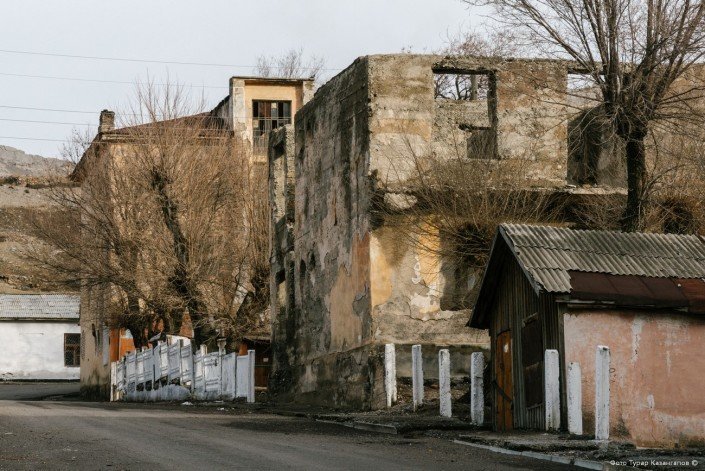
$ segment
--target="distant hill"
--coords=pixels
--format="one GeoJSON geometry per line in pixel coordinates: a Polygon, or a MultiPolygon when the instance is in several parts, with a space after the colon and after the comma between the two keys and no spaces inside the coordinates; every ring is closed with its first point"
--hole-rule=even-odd
{"type": "Polygon", "coordinates": [[[73,164],[65,160],[53,158],[48,158],[37,155],[28,154],[21,150],[8,146],[0,145],[0,177],[14,176],[25,177],[38,177],[65,176],[72,170],[73,164]]]}

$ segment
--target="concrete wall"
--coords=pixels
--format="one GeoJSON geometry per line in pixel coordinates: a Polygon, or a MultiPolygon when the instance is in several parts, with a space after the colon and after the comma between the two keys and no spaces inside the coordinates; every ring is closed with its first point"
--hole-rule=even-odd
{"type": "Polygon", "coordinates": [[[80,328],[75,321],[0,321],[0,330],[3,340],[3,350],[0,356],[0,380],[38,380],[42,379],[63,380],[79,380],[79,367],[64,367],[64,333],[80,333],[80,328]]]}
{"type": "Polygon", "coordinates": [[[524,159],[530,184],[563,186],[566,179],[567,134],[557,97],[566,89],[565,65],[554,61],[510,61],[403,54],[362,57],[322,87],[295,117],[295,133],[282,131],[270,140],[270,199],[272,206],[272,302],[274,366],[269,388],[281,398],[308,400],[340,407],[373,408],[384,406],[381,381],[383,344],[390,342],[402,345],[425,344],[430,356],[440,347],[454,347],[454,352],[469,352],[488,347],[487,333],[466,327],[469,311],[443,309],[441,303],[448,284],[454,284],[434,250],[421,250],[417,246],[434,247],[442,242],[438,236],[411,245],[400,239],[394,224],[418,224],[402,216],[379,218],[374,208],[378,198],[400,203],[400,192],[416,174],[414,157],[433,153],[444,158],[468,158],[469,129],[488,126],[497,139],[496,155],[482,156],[502,165],[505,160],[524,159]],[[492,91],[487,99],[470,102],[439,100],[434,97],[434,71],[468,72],[481,71],[491,74],[492,91]]]}
{"type": "Polygon", "coordinates": [[[432,55],[380,55],[369,57],[370,91],[371,171],[376,171],[380,183],[391,189],[404,183],[414,172],[411,152],[419,156],[429,153],[450,158],[477,157],[467,154],[467,141],[472,138],[469,128],[480,126],[491,126],[496,137],[496,155],[484,159],[495,157],[498,165],[509,159],[521,159],[525,161],[527,185],[562,186],[566,184],[567,162],[567,119],[570,113],[566,106],[567,69],[564,62],[544,60],[500,60],[491,58],[447,57],[432,55]],[[456,101],[434,98],[434,72],[455,73],[483,72],[490,76],[490,92],[487,99],[475,101],[456,101]]]}
{"type": "Polygon", "coordinates": [[[579,361],[582,371],[583,422],[586,433],[594,432],[595,364],[595,350],[597,345],[609,346],[611,355],[610,382],[610,437],[628,438],[640,446],[702,446],[705,442],[705,396],[701,393],[705,385],[705,377],[698,372],[705,371],[705,360],[702,354],[702,347],[705,343],[705,319],[678,314],[668,314],[661,312],[648,312],[571,310],[564,318],[566,364],[579,361]]]}
{"type": "MultiPolygon", "coordinates": [[[[376,346],[372,346],[369,265],[371,184],[368,174],[369,163],[367,112],[368,101],[366,60],[359,60],[318,91],[315,96],[296,116],[295,124],[294,171],[295,176],[293,236],[293,251],[289,254],[293,265],[293,277],[286,280],[290,285],[293,304],[288,309],[291,349],[290,365],[283,365],[275,360],[275,370],[285,368],[290,370],[293,388],[290,392],[298,397],[309,395],[317,400],[369,408],[376,390],[383,384],[371,385],[369,379],[382,370],[376,346]]],[[[274,290],[272,299],[277,299],[280,291],[274,290]]],[[[379,402],[385,401],[380,392],[379,402]]]]}

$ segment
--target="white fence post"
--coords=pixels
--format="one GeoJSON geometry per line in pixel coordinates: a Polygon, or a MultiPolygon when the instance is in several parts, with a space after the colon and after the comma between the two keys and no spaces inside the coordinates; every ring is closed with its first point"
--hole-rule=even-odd
{"type": "Polygon", "coordinates": [[[223,399],[231,400],[236,397],[236,365],[237,353],[234,352],[221,357],[221,395],[223,399]]]}
{"type": "Polygon", "coordinates": [[[610,367],[610,349],[606,346],[597,346],[596,351],[595,378],[596,393],[595,396],[595,440],[609,440],[609,435],[610,383],[609,373],[610,367]]]}
{"type": "Polygon", "coordinates": [[[249,370],[248,374],[249,380],[247,402],[250,403],[255,403],[255,350],[248,350],[248,364],[249,370]]]}
{"type": "Polygon", "coordinates": [[[475,425],[480,426],[484,424],[484,356],[482,352],[473,352],[471,355],[471,367],[470,371],[471,385],[471,422],[475,425]]]}
{"type": "Polygon", "coordinates": [[[545,351],[544,364],[545,373],[544,377],[545,393],[545,424],[546,430],[558,430],[560,427],[560,382],[559,373],[560,369],[559,354],[557,350],[551,350],[549,349],[545,351]]]}
{"type": "Polygon", "coordinates": [[[146,390],[145,381],[145,370],[144,353],[147,347],[142,347],[140,351],[136,355],[135,365],[136,369],[136,385],[138,386],[142,383],[142,391],[146,390]]]}
{"type": "Polygon", "coordinates": [[[125,360],[126,366],[125,364],[126,386],[126,396],[131,399],[135,394],[137,382],[136,379],[136,360],[137,356],[135,351],[131,351],[126,355],[125,360]]]}
{"type": "Polygon", "coordinates": [[[385,370],[385,381],[386,403],[388,409],[397,401],[396,367],[395,352],[395,344],[385,344],[385,356],[384,360],[385,370]]]}
{"type": "Polygon", "coordinates": [[[423,373],[423,366],[421,345],[412,345],[412,387],[413,409],[416,410],[419,406],[423,405],[424,394],[423,373]]]}
{"type": "Polygon", "coordinates": [[[112,402],[117,400],[118,394],[118,376],[117,372],[118,368],[118,362],[111,362],[110,365],[110,401],[112,402]]]}
{"type": "Polygon", "coordinates": [[[184,341],[180,338],[179,343],[180,367],[179,376],[179,381],[180,385],[185,386],[188,384],[189,388],[193,391],[194,384],[193,365],[193,356],[191,344],[184,341]]]}
{"type": "Polygon", "coordinates": [[[567,381],[567,395],[568,417],[568,432],[575,435],[583,435],[582,410],[582,389],[581,368],[579,363],[575,362],[570,362],[568,366],[567,381]]]}
{"type": "Polygon", "coordinates": [[[450,374],[450,355],[448,349],[440,349],[438,358],[439,366],[439,399],[440,415],[443,417],[452,417],[451,387],[450,374]]]}

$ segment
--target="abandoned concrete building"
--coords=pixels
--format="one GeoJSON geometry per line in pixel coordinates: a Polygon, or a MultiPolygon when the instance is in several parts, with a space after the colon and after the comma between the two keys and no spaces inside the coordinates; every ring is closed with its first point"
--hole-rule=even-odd
{"type": "MultiPolygon", "coordinates": [[[[472,290],[480,273],[453,274],[434,253],[405,243],[395,228],[403,219],[403,208],[411,204],[403,191],[416,172],[414,156],[434,155],[436,159],[466,159],[500,166],[519,161],[525,173],[522,185],[559,190],[578,183],[620,183],[595,181],[599,172],[582,169],[586,145],[569,142],[569,126],[565,101],[568,71],[566,63],[548,60],[516,60],[400,54],[361,57],[319,89],[297,115],[295,124],[273,133],[270,143],[270,199],[272,206],[271,282],[273,365],[270,388],[278,397],[335,406],[368,409],[384,406],[383,363],[384,343],[397,344],[398,376],[409,376],[409,351],[412,344],[423,344],[427,374],[433,377],[435,348],[447,346],[460,361],[452,362],[454,375],[466,374],[468,352],[489,347],[486,331],[465,327],[469,307],[448,301],[447,292],[472,290]],[[376,204],[399,210],[400,216],[379,216],[376,204]]],[[[610,167],[609,156],[599,154],[588,162],[596,170],[610,167]]],[[[440,235],[425,245],[443,243],[440,235]]]]}
{"type": "MultiPolygon", "coordinates": [[[[229,94],[212,110],[203,114],[179,119],[199,118],[208,128],[226,132],[248,148],[240,155],[249,156],[255,164],[266,165],[267,144],[270,131],[286,124],[291,124],[295,113],[309,100],[313,93],[313,79],[283,78],[239,77],[229,79],[229,94]]],[[[80,320],[82,339],[80,376],[82,392],[91,396],[108,397],[110,378],[110,362],[115,361],[134,348],[129,329],[109,329],[106,324],[106,311],[109,304],[110,290],[108,286],[90,286],[83,284],[81,295],[81,313],[80,320]]],[[[131,145],[129,128],[115,128],[115,112],[105,110],[100,113],[99,131],[73,172],[72,179],[82,183],[89,178],[106,178],[103,174],[110,171],[108,166],[100,167],[106,162],[124,159],[130,154],[124,150],[131,145]]],[[[202,145],[208,146],[206,138],[202,145]]]]}

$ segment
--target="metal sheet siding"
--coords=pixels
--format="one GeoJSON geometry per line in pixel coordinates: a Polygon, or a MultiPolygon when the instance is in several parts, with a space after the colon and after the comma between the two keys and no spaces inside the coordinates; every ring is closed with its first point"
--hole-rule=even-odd
{"type": "Polygon", "coordinates": [[[546,291],[556,293],[570,293],[570,279],[567,270],[606,273],[616,275],[635,275],[656,277],[705,278],[705,245],[698,236],[688,235],[628,233],[605,231],[585,231],[554,227],[506,224],[500,227],[510,240],[512,248],[522,265],[546,291]]]}

